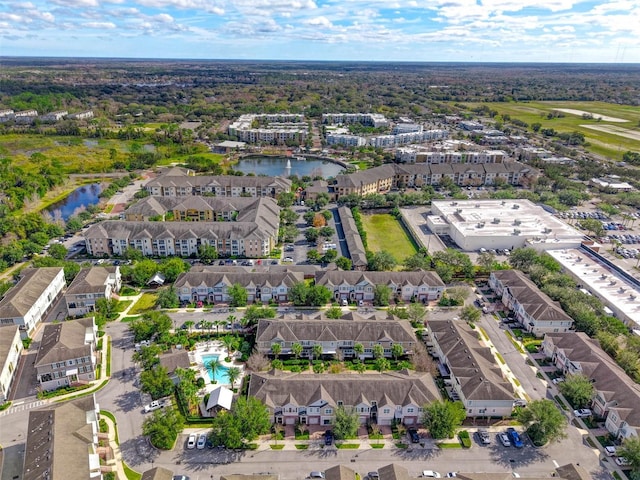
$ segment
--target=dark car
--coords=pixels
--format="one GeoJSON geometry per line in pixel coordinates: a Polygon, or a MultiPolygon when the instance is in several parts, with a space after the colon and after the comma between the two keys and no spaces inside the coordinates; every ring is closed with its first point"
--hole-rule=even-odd
{"type": "Polygon", "coordinates": [[[420,438],[417,430],[415,429],[409,429],[408,432],[410,438],[412,443],[418,443],[420,442],[420,438]]]}
{"type": "Polygon", "coordinates": [[[324,442],[326,446],[332,445],[333,441],[333,434],[331,430],[327,430],[324,434],[324,442]]]}
{"type": "Polygon", "coordinates": [[[517,448],[523,448],[524,445],[520,436],[516,430],[511,427],[507,429],[507,433],[510,439],[512,444],[517,448]]]}

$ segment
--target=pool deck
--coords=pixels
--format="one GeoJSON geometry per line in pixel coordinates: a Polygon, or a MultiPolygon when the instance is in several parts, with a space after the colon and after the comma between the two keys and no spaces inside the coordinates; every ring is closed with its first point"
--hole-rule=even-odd
{"type": "MultiPolygon", "coordinates": [[[[244,375],[244,367],[240,364],[233,363],[233,358],[239,353],[235,352],[231,356],[232,362],[227,362],[224,360],[227,356],[227,351],[220,341],[213,341],[196,344],[195,349],[189,353],[190,362],[197,364],[193,368],[205,379],[210,379],[209,373],[204,365],[203,356],[212,355],[217,355],[221,365],[228,368],[233,366],[241,368],[241,374],[236,383],[240,383],[244,375]]],[[[220,385],[230,386],[230,383],[211,383],[209,382],[204,386],[207,393],[213,390],[220,385]]]]}

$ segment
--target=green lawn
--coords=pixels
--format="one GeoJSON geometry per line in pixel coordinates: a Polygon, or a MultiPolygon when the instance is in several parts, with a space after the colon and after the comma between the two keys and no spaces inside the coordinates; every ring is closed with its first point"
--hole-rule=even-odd
{"type": "Polygon", "coordinates": [[[157,295],[152,293],[144,293],[132,308],[130,309],[129,314],[134,315],[139,314],[154,308],[157,299],[157,295]]]}
{"type": "Polygon", "coordinates": [[[577,131],[583,133],[587,142],[591,144],[587,149],[595,153],[609,157],[616,160],[620,160],[623,153],[629,150],[634,151],[640,150],[640,139],[629,138],[612,132],[634,135],[640,135],[640,108],[626,105],[616,105],[603,102],[581,102],[559,101],[557,102],[519,102],[497,103],[465,103],[469,108],[473,108],[485,105],[501,114],[509,114],[512,119],[519,119],[529,124],[540,123],[543,128],[552,128],[559,132],[568,132],[577,131]],[[576,110],[627,120],[627,122],[614,122],[607,120],[585,119],[580,115],[564,113],[564,117],[559,118],[547,119],[546,115],[556,109],[569,109],[576,110]],[[589,127],[610,129],[608,132],[599,131],[589,127]]]}
{"type": "Polygon", "coordinates": [[[373,252],[386,251],[392,254],[398,262],[402,262],[406,258],[416,253],[417,249],[412,240],[405,231],[399,221],[389,214],[375,214],[371,215],[362,215],[363,226],[366,232],[367,236],[368,249],[373,252]]]}

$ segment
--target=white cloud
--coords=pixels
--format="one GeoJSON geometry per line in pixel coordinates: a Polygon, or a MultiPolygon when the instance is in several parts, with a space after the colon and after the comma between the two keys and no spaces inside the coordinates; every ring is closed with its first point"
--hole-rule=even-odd
{"type": "Polygon", "coordinates": [[[115,23],[109,22],[87,22],[82,24],[83,27],[94,29],[115,29],[116,27],[115,23]]]}
{"type": "Polygon", "coordinates": [[[98,0],[50,0],[54,3],[63,6],[70,7],[76,9],[76,8],[91,7],[98,7],[99,5],[98,0]]]}
{"type": "Polygon", "coordinates": [[[333,26],[332,22],[328,20],[325,16],[320,16],[304,20],[303,22],[305,25],[316,26],[321,26],[327,28],[332,28],[333,26]]]}

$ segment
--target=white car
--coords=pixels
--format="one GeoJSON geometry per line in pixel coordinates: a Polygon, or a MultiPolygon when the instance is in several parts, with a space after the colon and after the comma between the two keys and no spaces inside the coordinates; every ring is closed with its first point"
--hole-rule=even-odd
{"type": "Polygon", "coordinates": [[[198,448],[196,449],[204,449],[206,445],[207,437],[208,436],[204,433],[201,433],[198,438],[196,447],[198,448]]]}
{"type": "Polygon", "coordinates": [[[617,451],[617,447],[615,446],[605,446],[604,449],[607,456],[616,456],[617,451]]]}
{"type": "Polygon", "coordinates": [[[195,448],[197,443],[197,439],[195,434],[190,434],[187,441],[187,449],[193,449],[195,448]]]}
{"type": "Polygon", "coordinates": [[[503,432],[498,435],[500,441],[504,447],[510,447],[511,445],[511,443],[509,437],[506,433],[503,432]]]}
{"type": "Polygon", "coordinates": [[[622,457],[618,457],[615,459],[615,463],[620,466],[629,466],[630,464],[630,463],[626,458],[622,457]]]}
{"type": "Polygon", "coordinates": [[[592,411],[589,409],[580,409],[578,410],[574,410],[574,416],[581,418],[584,417],[588,417],[592,415],[592,411]]]}
{"type": "Polygon", "coordinates": [[[556,384],[556,385],[565,381],[564,377],[557,377],[552,380],[553,383],[556,384]]]}
{"type": "Polygon", "coordinates": [[[151,402],[151,403],[144,406],[144,412],[147,413],[154,411],[163,407],[164,407],[164,404],[157,400],[151,402]]]}
{"type": "Polygon", "coordinates": [[[426,470],[422,471],[422,477],[429,478],[441,478],[441,474],[438,472],[430,470],[426,470]]]}

